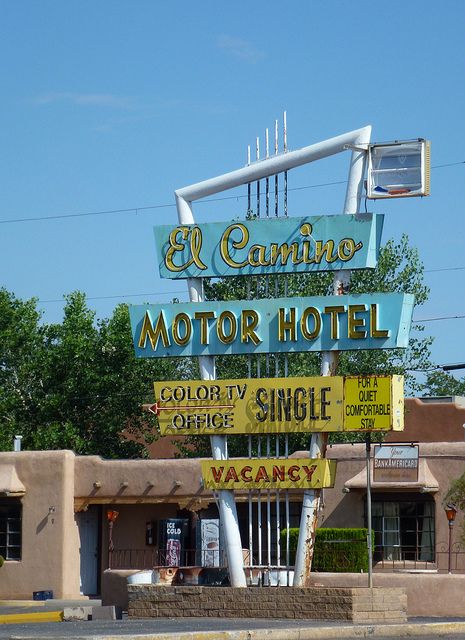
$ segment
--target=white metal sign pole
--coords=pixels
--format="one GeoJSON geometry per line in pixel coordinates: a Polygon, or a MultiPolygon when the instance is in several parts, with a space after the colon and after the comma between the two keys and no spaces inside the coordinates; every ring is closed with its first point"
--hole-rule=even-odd
{"type": "MultiPolygon", "coordinates": [[[[291,169],[341,152],[352,146],[368,143],[372,127],[365,127],[297,150],[271,157],[223,175],[175,191],[179,224],[195,224],[192,209],[193,201],[291,169]]],[[[242,546],[233,491],[219,491],[220,516],[223,523],[231,586],[238,587],[247,586],[243,565],[242,546]]],[[[346,198],[345,213],[357,212],[363,176],[365,153],[353,153],[346,198]]],[[[215,362],[213,356],[203,356],[198,359],[202,380],[215,379],[215,362]]],[[[212,436],[212,454],[214,459],[227,459],[225,436],[212,436]]],[[[192,302],[200,302],[203,297],[201,278],[190,278],[188,282],[189,295],[192,302]]]]}
{"type": "MultiPolygon", "coordinates": [[[[224,529],[224,536],[230,581],[232,587],[246,587],[246,579],[243,567],[243,560],[242,547],[236,506],[233,491],[221,490],[218,494],[219,502],[220,522],[224,529]]],[[[216,378],[215,361],[215,356],[200,356],[199,361],[201,380],[212,380],[216,378]]],[[[222,460],[227,458],[226,443],[226,436],[211,436],[212,457],[216,460],[222,460]]],[[[180,224],[195,224],[190,203],[177,197],[177,205],[180,224]]],[[[190,300],[194,302],[200,302],[203,298],[202,278],[191,278],[187,280],[190,300]]]]}
{"type": "MultiPolygon", "coordinates": [[[[299,587],[305,586],[310,573],[313,554],[321,490],[309,490],[304,492],[298,542],[296,553],[293,587],[299,587]]],[[[345,201],[343,214],[353,214],[358,212],[361,199],[366,160],[366,150],[354,150],[352,153],[345,201]]],[[[309,451],[309,458],[323,458],[325,455],[328,433],[316,433],[311,436],[309,451]]],[[[336,375],[338,352],[334,351],[322,352],[321,367],[321,376],[327,376],[336,375]]],[[[342,270],[335,273],[333,283],[333,295],[341,295],[347,292],[350,279],[350,270],[342,270]]],[[[370,142],[371,130],[370,126],[360,131],[358,139],[352,143],[350,147],[365,146],[370,142]]]]}

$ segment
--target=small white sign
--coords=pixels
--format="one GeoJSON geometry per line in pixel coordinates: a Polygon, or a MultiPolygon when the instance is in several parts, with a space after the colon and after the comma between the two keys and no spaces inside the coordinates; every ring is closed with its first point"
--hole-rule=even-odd
{"type": "Polygon", "coordinates": [[[373,479],[375,482],[410,481],[414,482],[418,481],[418,475],[419,449],[418,445],[376,445],[374,449],[374,466],[373,479]]]}

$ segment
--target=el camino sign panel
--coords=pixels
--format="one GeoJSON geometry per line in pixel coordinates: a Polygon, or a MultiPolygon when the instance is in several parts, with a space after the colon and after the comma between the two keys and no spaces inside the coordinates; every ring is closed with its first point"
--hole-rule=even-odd
{"type": "Polygon", "coordinates": [[[393,293],[365,294],[319,297],[263,299],[248,301],[221,301],[175,304],[131,305],[129,309],[136,357],[194,356],[341,350],[407,348],[414,301],[413,295],[393,293]]]}
{"type": "Polygon", "coordinates": [[[403,376],[361,376],[357,377],[319,376],[294,378],[169,381],[154,382],[156,402],[149,409],[157,415],[161,435],[205,435],[299,433],[380,430],[403,431],[403,376]]]}
{"type": "Polygon", "coordinates": [[[273,274],[350,269],[375,268],[380,246],[383,218],[381,214],[366,213],[351,215],[303,217],[268,218],[228,223],[218,222],[199,225],[159,226],[154,228],[160,275],[164,278],[213,277],[273,274]]]}
{"type": "Polygon", "coordinates": [[[202,476],[205,488],[214,490],[225,489],[233,490],[270,489],[304,489],[333,487],[335,482],[336,468],[336,461],[324,459],[289,459],[233,459],[220,461],[208,460],[201,460],[202,476]]]}

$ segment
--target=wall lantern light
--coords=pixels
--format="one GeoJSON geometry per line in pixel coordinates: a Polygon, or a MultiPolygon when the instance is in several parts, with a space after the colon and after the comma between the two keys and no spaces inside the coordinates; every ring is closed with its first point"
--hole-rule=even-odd
{"type": "Polygon", "coordinates": [[[110,524],[110,522],[114,523],[116,520],[119,514],[119,512],[115,510],[107,510],[107,519],[110,524]]]}
{"type": "Polygon", "coordinates": [[[429,195],[430,189],[430,142],[423,139],[419,139],[411,141],[398,141],[386,143],[368,145],[368,161],[367,198],[374,199],[408,197],[429,195]]]}
{"type": "Polygon", "coordinates": [[[451,574],[452,546],[452,531],[457,512],[457,510],[455,506],[451,504],[446,504],[444,508],[445,510],[449,526],[448,554],[448,573],[451,574]]]}
{"type": "Polygon", "coordinates": [[[108,556],[108,568],[111,569],[112,567],[112,558],[114,549],[113,534],[113,527],[116,520],[119,514],[119,512],[115,510],[108,509],[106,514],[109,527],[109,533],[108,556]]]}
{"type": "Polygon", "coordinates": [[[451,504],[446,504],[445,509],[446,515],[450,525],[454,525],[453,524],[456,518],[457,510],[455,506],[451,504]]]}

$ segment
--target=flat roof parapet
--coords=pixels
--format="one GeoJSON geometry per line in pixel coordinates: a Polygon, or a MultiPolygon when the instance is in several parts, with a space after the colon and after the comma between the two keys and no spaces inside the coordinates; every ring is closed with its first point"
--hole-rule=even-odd
{"type": "Polygon", "coordinates": [[[418,398],[417,399],[424,403],[444,403],[455,404],[460,407],[465,407],[465,396],[457,396],[429,396],[418,398]]]}

